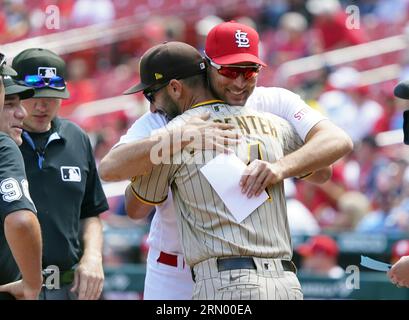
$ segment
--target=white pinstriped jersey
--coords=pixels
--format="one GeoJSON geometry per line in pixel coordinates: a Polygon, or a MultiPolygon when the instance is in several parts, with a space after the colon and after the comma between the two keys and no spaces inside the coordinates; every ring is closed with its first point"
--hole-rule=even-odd
{"type": "MultiPolygon", "coordinates": [[[[249,255],[290,260],[292,256],[292,250],[286,211],[285,197],[282,183],[275,185],[268,190],[273,200],[264,203],[241,223],[237,223],[220,198],[200,172],[201,167],[215,156],[212,151],[198,151],[193,155],[184,150],[179,156],[174,158],[173,164],[163,164],[156,166],[150,174],[136,178],[132,185],[137,197],[152,204],[157,204],[166,200],[169,185],[171,185],[177,215],[183,250],[187,263],[192,266],[199,262],[212,257],[238,255],[249,255]],[[205,161],[196,164],[192,159],[196,159],[199,153],[199,158],[204,157],[205,161]]],[[[169,123],[169,127],[183,125],[188,117],[200,114],[206,111],[211,111],[211,120],[216,121],[236,123],[247,141],[239,146],[234,151],[245,163],[249,162],[247,149],[249,144],[259,143],[262,160],[273,162],[299,148],[303,143],[288,122],[271,114],[257,112],[247,107],[235,107],[222,104],[213,104],[189,110],[169,123]]]]}

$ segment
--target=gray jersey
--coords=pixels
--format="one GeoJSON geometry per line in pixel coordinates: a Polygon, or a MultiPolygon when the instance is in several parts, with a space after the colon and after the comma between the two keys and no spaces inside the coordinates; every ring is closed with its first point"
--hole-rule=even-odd
{"type": "MultiPolygon", "coordinates": [[[[292,256],[291,242],[287,217],[283,183],[279,183],[268,189],[270,199],[265,202],[240,223],[236,221],[223,202],[200,171],[201,167],[217,155],[212,151],[194,151],[185,150],[180,154],[173,156],[172,163],[157,165],[149,174],[135,178],[132,185],[135,194],[140,200],[154,204],[162,203],[167,197],[169,184],[171,186],[175,204],[182,245],[186,261],[191,266],[212,257],[241,256],[252,256],[290,260],[292,256]]],[[[257,145],[258,157],[269,162],[274,162],[298,148],[304,143],[288,122],[272,114],[256,112],[246,107],[236,107],[218,103],[213,103],[189,110],[169,123],[167,128],[183,125],[189,117],[211,111],[211,120],[236,124],[245,138],[246,143],[242,143],[235,148],[235,153],[243,162],[248,163],[252,160],[249,150],[255,150],[251,146],[257,145]]]]}

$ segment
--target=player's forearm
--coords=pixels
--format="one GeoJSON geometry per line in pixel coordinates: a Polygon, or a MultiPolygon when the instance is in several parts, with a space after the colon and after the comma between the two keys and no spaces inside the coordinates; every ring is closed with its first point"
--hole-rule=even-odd
{"type": "Polygon", "coordinates": [[[130,183],[126,188],[125,195],[125,209],[129,217],[136,220],[138,219],[142,219],[148,216],[152,211],[154,207],[153,205],[144,204],[136,198],[132,191],[132,187],[130,183]]]}
{"type": "Polygon", "coordinates": [[[150,151],[156,142],[153,141],[148,138],[143,140],[121,145],[110,151],[100,162],[98,169],[101,179],[107,181],[118,181],[130,179],[134,176],[138,176],[150,171],[152,169],[153,165],[150,159],[150,151]]]}
{"type": "Polygon", "coordinates": [[[316,125],[308,134],[306,140],[306,144],[299,149],[287,155],[278,161],[284,177],[285,178],[297,176],[302,176],[310,172],[314,172],[325,167],[329,166],[342,157],[352,151],[353,145],[351,140],[345,132],[327,120],[323,120],[316,125]]]}
{"type": "Polygon", "coordinates": [[[98,168],[101,178],[106,181],[118,181],[130,179],[136,176],[144,175],[150,172],[155,164],[162,159],[170,159],[173,154],[181,151],[189,142],[187,141],[182,142],[180,132],[171,132],[163,130],[161,132],[148,138],[121,145],[110,151],[102,160],[98,168]]]}
{"type": "Polygon", "coordinates": [[[42,276],[41,272],[42,268],[42,242],[40,225],[35,214],[27,210],[19,210],[7,216],[4,225],[5,235],[12,253],[22,275],[23,280],[31,289],[40,291],[42,282],[42,276]]]}
{"type": "Polygon", "coordinates": [[[87,258],[91,256],[95,259],[100,259],[102,264],[103,233],[102,223],[99,217],[89,217],[91,218],[86,218],[82,220],[82,229],[83,239],[84,253],[82,259],[87,258]]]}

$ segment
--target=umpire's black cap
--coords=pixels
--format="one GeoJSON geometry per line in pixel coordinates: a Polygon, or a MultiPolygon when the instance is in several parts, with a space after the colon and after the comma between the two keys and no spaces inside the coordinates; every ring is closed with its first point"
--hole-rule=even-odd
{"type": "MultiPolygon", "coordinates": [[[[50,86],[38,87],[34,87],[35,91],[34,98],[58,98],[65,99],[69,98],[69,92],[65,84],[65,80],[67,75],[66,65],[63,59],[53,52],[49,50],[41,48],[31,48],[24,50],[14,57],[12,63],[12,67],[17,71],[18,75],[13,77],[15,80],[23,82],[26,76],[39,76],[49,81],[52,78],[57,76],[63,78],[64,84],[61,88],[57,88],[50,86]]],[[[27,82],[26,86],[30,86],[27,82]]]]}
{"type": "Polygon", "coordinates": [[[142,57],[140,61],[140,72],[141,82],[125,91],[124,94],[130,94],[145,90],[148,90],[158,84],[164,84],[173,79],[182,79],[204,72],[206,68],[203,58],[195,48],[182,42],[172,41],[155,46],[148,50],[142,57]]]}
{"type": "Polygon", "coordinates": [[[33,97],[35,92],[33,88],[17,84],[10,76],[5,76],[4,78],[5,94],[6,96],[13,95],[18,95],[21,100],[28,99],[32,97],[33,97]]]}

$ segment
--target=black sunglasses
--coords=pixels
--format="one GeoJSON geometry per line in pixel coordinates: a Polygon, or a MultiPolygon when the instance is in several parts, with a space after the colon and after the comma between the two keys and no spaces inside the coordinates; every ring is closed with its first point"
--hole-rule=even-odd
{"type": "Polygon", "coordinates": [[[162,85],[156,88],[157,89],[152,89],[148,91],[143,91],[143,94],[148,101],[152,104],[154,103],[154,95],[163,88],[167,86],[170,83],[168,82],[167,82],[162,85]]]}

